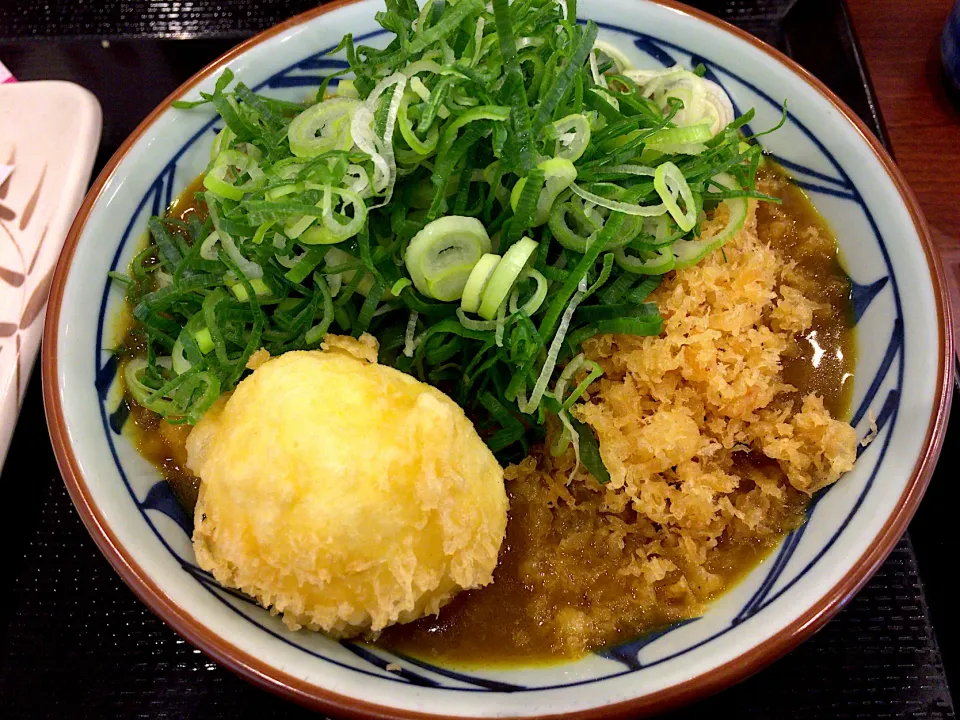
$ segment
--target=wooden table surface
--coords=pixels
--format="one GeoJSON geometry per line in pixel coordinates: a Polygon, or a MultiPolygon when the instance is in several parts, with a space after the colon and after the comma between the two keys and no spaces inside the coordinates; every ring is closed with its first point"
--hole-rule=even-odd
{"type": "Polygon", "coordinates": [[[954,0],[847,0],[848,5],[898,164],[918,197],[944,262],[954,300],[955,338],[960,341],[960,208],[960,100],[951,100],[945,90],[940,61],[940,35],[954,0]]]}

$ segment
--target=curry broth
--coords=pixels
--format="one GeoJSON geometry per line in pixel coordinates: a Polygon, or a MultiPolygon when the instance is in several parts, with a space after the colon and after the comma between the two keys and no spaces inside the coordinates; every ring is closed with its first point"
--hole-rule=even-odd
{"type": "MultiPolygon", "coordinates": [[[[461,593],[436,616],[386,629],[376,643],[408,655],[462,665],[499,663],[509,665],[557,660],[582,653],[584,648],[567,646],[548,628],[545,619],[571,614],[569,622],[576,624],[575,607],[599,601],[619,612],[619,619],[602,632],[605,644],[619,643],[690,616],[690,607],[681,604],[655,603],[632,597],[626,585],[605,569],[607,550],[588,540],[594,522],[586,492],[582,493],[585,511],[554,519],[543,491],[518,483],[507,483],[510,506],[508,529],[491,586],[461,593]],[[542,542],[559,543],[578,537],[588,538],[571,557],[576,560],[566,577],[557,577],[546,594],[534,592],[524,578],[539,570],[529,562],[542,542]]],[[[797,338],[794,348],[783,360],[783,378],[797,389],[797,398],[816,391],[834,417],[847,418],[853,385],[854,344],[849,280],[838,259],[835,239],[804,193],[769,162],[759,176],[758,189],[781,198],[782,204],[759,203],[758,236],[779,249],[798,266],[811,285],[803,291],[830,305],[833,311],[816,319],[813,328],[797,338]]],[[[192,513],[200,483],[186,468],[185,442],[190,426],[173,426],[130,401],[133,423],[128,425],[141,454],[156,465],[172,485],[177,498],[192,513]]],[[[712,553],[705,568],[722,579],[721,593],[734,585],[774,549],[783,535],[802,524],[808,498],[787,485],[777,534],[763,540],[725,537],[712,553]]],[[[197,193],[203,189],[198,178],[172,205],[168,213],[183,220],[194,214],[206,215],[197,193]]],[[[752,454],[745,457],[741,469],[745,477],[753,470],[776,472],[776,463],[752,454]]],[[[128,347],[135,347],[136,334],[134,329],[127,334],[128,347]]]]}
{"type": "Polygon", "coordinates": [[[758,178],[758,188],[781,199],[781,204],[763,203],[758,204],[758,234],[761,239],[781,249],[787,257],[796,262],[811,283],[804,290],[834,308],[828,320],[815,315],[813,327],[798,339],[795,355],[784,358],[783,377],[803,393],[816,392],[824,398],[824,404],[835,418],[847,418],[852,397],[855,360],[855,339],[850,280],[842,265],[834,235],[807,196],[799,187],[788,181],[786,173],[770,163],[771,167],[761,172],[758,178]]]}
{"type": "MultiPolygon", "coordinates": [[[[130,409],[130,422],[124,428],[130,433],[140,454],[159,469],[170,484],[177,499],[192,517],[201,481],[187,470],[185,442],[191,425],[173,425],[163,420],[159,416],[136,403],[128,395],[126,401],[130,409]]],[[[189,220],[193,215],[205,220],[207,213],[206,207],[199,195],[204,191],[202,175],[197,178],[176,198],[167,211],[167,215],[183,221],[189,220]]],[[[117,334],[123,337],[121,363],[145,353],[146,349],[127,312],[125,319],[125,330],[117,334]]]]}
{"type": "MultiPolygon", "coordinates": [[[[582,646],[582,638],[601,636],[605,646],[615,645],[691,617],[690,606],[683,603],[659,603],[652,598],[635,596],[627,579],[607,567],[635,550],[628,537],[622,550],[610,549],[604,541],[585,540],[569,557],[568,571],[555,578],[547,577],[554,568],[542,569],[528,561],[547,537],[554,547],[572,537],[593,535],[598,510],[586,493],[570,488],[583,512],[551,515],[541,490],[508,483],[510,506],[506,536],[491,585],[457,595],[438,615],[385,629],[376,643],[405,655],[466,668],[491,665],[503,667],[568,660],[594,648],[582,646]],[[617,620],[581,631],[578,625],[593,606],[600,604],[617,620]],[[538,586],[549,588],[549,592],[537,592],[528,581],[533,572],[538,586]]],[[[722,579],[724,591],[736,584],[778,545],[783,535],[802,524],[807,498],[797,491],[790,492],[780,532],[768,540],[726,541],[714,551],[705,568],[722,579]]]]}

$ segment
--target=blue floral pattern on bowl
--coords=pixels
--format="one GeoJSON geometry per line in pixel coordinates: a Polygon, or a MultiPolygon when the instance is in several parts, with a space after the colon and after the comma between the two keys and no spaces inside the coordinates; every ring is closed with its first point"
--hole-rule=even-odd
{"type": "MultiPolygon", "coordinates": [[[[656,659],[641,660],[642,652],[665,636],[696,621],[690,620],[597,653],[597,657],[610,661],[591,678],[561,685],[567,687],[606,679],[676,658],[718,639],[771,604],[809,571],[833,543],[834,537],[810,562],[791,563],[808,524],[787,535],[767,565],[764,577],[727,626],[677,651],[656,659]]],[[[339,644],[357,659],[348,666],[397,682],[433,687],[495,692],[555,688],[559,685],[521,685],[496,679],[483,672],[460,671],[394,653],[361,642],[343,641],[339,644]]],[[[875,278],[858,278],[852,273],[854,313],[858,321],[875,298],[885,290],[892,294],[898,313],[883,361],[872,378],[856,377],[858,386],[867,381],[870,387],[858,402],[852,421],[862,438],[870,429],[865,417],[870,408],[876,408],[875,419],[879,432],[896,422],[901,386],[899,377],[881,399],[877,397],[902,349],[904,342],[897,281],[888,263],[888,274],[875,278]]],[[[599,23],[610,39],[623,45],[625,38],[652,61],[666,68],[680,63],[688,67],[704,64],[708,78],[721,84],[736,99],[736,84],[746,86],[777,111],[783,104],[740,77],[692,50],[608,23],[599,23]]],[[[125,271],[119,263],[127,244],[139,240],[144,226],[143,209],[155,216],[172,203],[185,172],[188,177],[198,169],[180,171],[179,162],[185,151],[196,143],[206,147],[220,127],[214,118],[183,147],[157,177],[130,222],[118,248],[113,270],[125,271]]],[[[820,172],[782,155],[772,156],[794,175],[796,183],[814,197],[825,195],[859,205],[874,230],[876,241],[886,254],[884,240],[861,196],[836,161],[822,145],[818,146],[834,173],[820,172]]],[[[298,642],[301,634],[277,630],[275,622],[263,622],[271,616],[251,599],[235,591],[220,587],[209,573],[168,545],[182,567],[225,605],[284,642],[291,643],[325,661],[340,664],[344,661],[333,654],[306,648],[298,642]]],[[[315,88],[324,75],[347,68],[346,60],[328,57],[329,47],[277,73],[253,89],[258,92],[294,88],[315,88]]],[[[96,350],[103,365],[95,381],[103,402],[103,421],[112,443],[121,436],[128,409],[122,403],[111,411],[108,399],[118,369],[113,355],[104,356],[100,348],[110,345],[101,334],[107,320],[110,285],[105,285],[96,350]]],[[[164,543],[164,534],[153,524],[151,513],[159,513],[174,521],[187,536],[192,535],[192,523],[164,480],[158,480],[137,504],[164,543]]],[[[830,489],[818,493],[807,510],[808,520],[815,512],[820,501],[830,489]]],[[[878,468],[887,449],[890,434],[885,432],[877,463],[878,468]]],[[[787,118],[816,144],[816,138],[791,115],[787,118]]],[[[386,34],[380,30],[357,38],[369,42],[386,34]]],[[[873,486],[872,477],[862,492],[865,496],[873,486]]],[[[836,537],[846,529],[846,521],[836,530],[836,537]]],[[[136,490],[127,482],[128,490],[136,500],[136,490]]],[[[897,363],[897,374],[902,373],[902,363],[897,363]]],[[[117,471],[125,473],[117,458],[117,471]]],[[[744,127],[745,134],[753,134],[749,126],[744,127]]]]}
{"type": "MultiPolygon", "coordinates": [[[[812,501],[805,524],[787,536],[770,557],[700,617],[567,663],[519,668],[451,667],[399,655],[362,642],[336,642],[320,634],[292,631],[244,595],[221,587],[195,563],[190,540],[192,523],[154,467],[139,456],[123,429],[128,413],[119,396],[116,361],[108,350],[116,339],[113,319],[123,306],[122,291],[106,281],[107,269],[124,270],[141,242],[149,215],[160,213],[205,167],[210,142],[220,125],[210,109],[166,110],[153,117],[98,189],[98,199],[82,218],[62,292],[53,295],[58,326],[48,330],[62,412],[80,512],[105,551],[138,590],[173,624],[214,654],[274,688],[308,687],[299,694],[320,704],[353,697],[404,712],[429,712],[441,715],[537,715],[584,710],[651,697],[716,676],[733,677],[754,667],[759,646],[786,647],[778,638],[798,639],[839,606],[877,561],[876,547],[892,545],[890,526],[901,530],[923,484],[921,460],[938,441],[936,420],[944,411],[946,315],[913,207],[882,158],[833,102],[763,49],[671,5],[627,0],[584,0],[580,13],[599,22],[602,39],[618,44],[642,67],[703,64],[710,78],[723,85],[739,109],[756,107],[755,128],[767,128],[779,121],[784,96],[790,100],[786,127],[763,140],[766,149],[805,189],[836,232],[853,286],[852,298],[858,330],[858,357],[851,419],[862,439],[876,425],[875,442],[860,448],[857,468],[812,501]]],[[[345,66],[342,55],[326,55],[345,31],[370,44],[385,43],[372,18],[380,3],[363,0],[298,23],[230,58],[229,63],[254,90],[297,101],[309,96],[322,77],[345,66]]],[[[213,85],[210,73],[186,93],[188,99],[213,85]]]]}

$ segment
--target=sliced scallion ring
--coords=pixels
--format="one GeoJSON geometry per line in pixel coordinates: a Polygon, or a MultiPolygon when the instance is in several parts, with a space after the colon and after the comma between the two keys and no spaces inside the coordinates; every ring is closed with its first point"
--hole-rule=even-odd
{"type": "MultiPolygon", "coordinates": [[[[565,248],[581,254],[586,252],[587,248],[603,228],[605,221],[596,210],[588,212],[577,199],[571,198],[570,202],[559,202],[554,204],[549,219],[549,226],[554,238],[565,248]],[[584,236],[577,228],[590,231],[584,236]],[[576,228],[570,226],[570,219],[575,221],[576,228]]],[[[643,226],[632,227],[632,222],[639,222],[636,217],[627,217],[620,232],[606,244],[605,248],[611,250],[628,244],[643,226]]]]}
{"type": "MultiPolygon", "coordinates": [[[[683,269],[694,265],[709,253],[719,248],[737,233],[743,227],[748,211],[748,200],[744,198],[728,198],[721,203],[729,209],[729,217],[726,226],[715,235],[694,240],[681,240],[670,246],[676,256],[676,269],[683,269]]],[[[714,177],[715,181],[727,188],[733,190],[740,189],[733,177],[724,173],[714,177]]]]}
{"type": "Polygon", "coordinates": [[[676,165],[671,162],[665,162],[658,166],[654,178],[654,187],[672,217],[679,227],[686,232],[691,230],[696,223],[697,210],[690,187],[682,173],[676,165]],[[681,209],[677,201],[678,195],[684,204],[686,209],[681,209]]]}
{"type": "Polygon", "coordinates": [[[587,215],[579,204],[574,202],[559,202],[553,206],[549,220],[549,227],[555,239],[565,248],[580,253],[584,253],[588,245],[597,234],[602,225],[596,222],[591,215],[587,215]],[[568,219],[571,215],[580,228],[589,229],[589,233],[585,236],[570,226],[568,219]]]}
{"type": "Polygon", "coordinates": [[[405,264],[415,286],[421,293],[441,301],[453,301],[461,298],[466,283],[472,270],[482,256],[490,250],[490,239],[481,222],[474,217],[448,216],[433,221],[425,226],[410,242],[405,253],[405,264]]]}
{"type": "Polygon", "coordinates": [[[405,92],[398,108],[397,123],[400,129],[401,135],[409,146],[420,159],[427,157],[436,150],[439,140],[439,132],[436,124],[431,124],[425,139],[421,140],[417,135],[409,116],[409,108],[412,101],[418,99],[417,94],[410,92],[405,92]]]}
{"type": "Polygon", "coordinates": [[[323,153],[335,150],[350,150],[354,143],[351,133],[351,122],[354,114],[361,104],[359,100],[350,97],[336,96],[311,106],[295,117],[289,126],[287,134],[291,152],[298,157],[314,157],[323,153]]]}
{"type": "Polygon", "coordinates": [[[725,90],[720,85],[710,80],[702,79],[706,93],[706,111],[703,119],[711,121],[711,131],[714,136],[734,120],[735,112],[731,101],[725,90]]]}
{"type": "MultiPolygon", "coordinates": [[[[558,157],[540,163],[539,168],[544,170],[544,185],[538,197],[536,213],[534,217],[533,226],[539,226],[547,223],[556,198],[574,182],[577,176],[577,170],[571,161],[558,157]]],[[[510,198],[511,206],[515,212],[527,178],[521,178],[515,185],[510,198]]]]}
{"type": "Polygon", "coordinates": [[[457,318],[464,327],[469,330],[482,331],[496,330],[498,325],[496,320],[489,321],[472,319],[466,315],[462,308],[458,308],[456,311],[457,318]]]}
{"type": "Polygon", "coordinates": [[[204,177],[203,184],[206,189],[221,197],[231,200],[241,200],[246,193],[255,191],[263,185],[264,178],[257,162],[254,158],[237,150],[227,149],[218,154],[210,170],[204,177]],[[238,186],[235,181],[241,178],[245,175],[249,178],[238,186]]]}
{"type": "Polygon", "coordinates": [[[165,417],[176,416],[181,414],[179,410],[174,403],[168,400],[154,398],[155,391],[141,381],[139,375],[141,371],[148,367],[147,359],[138,357],[127,362],[124,368],[124,381],[127,389],[136,401],[140,405],[161,414],[165,417]]]}
{"type": "Polygon", "coordinates": [[[201,244],[199,252],[202,259],[209,260],[217,260],[217,252],[216,245],[220,239],[218,232],[214,229],[201,244]]]}
{"type": "Polygon", "coordinates": [[[397,171],[392,139],[400,104],[408,78],[401,73],[396,72],[380,80],[366,99],[354,112],[350,125],[350,132],[354,142],[358,148],[369,155],[374,167],[372,186],[375,193],[383,193],[384,197],[376,207],[382,206],[388,203],[392,197],[397,175],[397,171]],[[389,87],[394,87],[385,122],[382,136],[377,132],[375,115],[380,97],[389,87]]]}
{"type": "Polygon", "coordinates": [[[362,197],[368,197],[371,193],[371,185],[369,176],[366,170],[362,166],[354,164],[349,164],[344,177],[345,180],[352,178],[353,182],[349,185],[349,189],[362,197]]]}
{"type": "Polygon", "coordinates": [[[471,272],[464,287],[461,299],[461,309],[466,312],[476,313],[480,307],[482,295],[493,273],[501,259],[499,255],[488,253],[482,256],[471,272]]]}
{"type": "Polygon", "coordinates": [[[538,248],[538,243],[528,238],[524,237],[507,249],[492,275],[483,294],[478,314],[486,320],[493,320],[500,306],[506,301],[515,283],[538,248]]]}
{"type": "Polygon", "coordinates": [[[593,48],[594,52],[600,52],[607,56],[615,63],[617,73],[630,68],[632,64],[627,56],[618,48],[613,44],[603,41],[597,40],[594,44],[593,48]]]}
{"type": "Polygon", "coordinates": [[[671,247],[660,248],[648,259],[643,259],[628,255],[625,248],[615,250],[615,261],[620,267],[629,272],[638,274],[655,275],[662,275],[675,268],[677,262],[672,248],[677,247],[679,243],[671,247]]]}
{"type": "Polygon", "coordinates": [[[357,234],[363,226],[367,216],[367,208],[363,199],[359,194],[345,188],[326,185],[315,187],[323,190],[323,195],[317,205],[322,211],[322,224],[315,224],[318,219],[315,215],[306,215],[284,226],[284,232],[286,236],[307,245],[332,244],[341,242],[357,234]],[[334,196],[342,198],[344,211],[348,206],[352,208],[353,216],[350,217],[341,212],[334,213],[334,196]],[[347,217],[347,222],[340,222],[336,216],[347,217]]]}
{"type": "Polygon", "coordinates": [[[185,350],[182,338],[183,333],[187,330],[183,330],[174,344],[171,352],[172,366],[173,370],[178,374],[182,374],[191,368],[193,364],[185,357],[185,350]]]}
{"type": "Polygon", "coordinates": [[[530,297],[522,305],[519,305],[519,298],[516,289],[511,293],[510,298],[509,309],[511,313],[521,312],[528,317],[532,316],[540,307],[546,298],[548,289],[548,283],[545,277],[537,270],[531,268],[524,271],[521,275],[518,280],[530,279],[535,282],[536,287],[530,297]]]}
{"type": "Polygon", "coordinates": [[[553,123],[554,128],[557,134],[557,142],[556,157],[574,162],[582,156],[590,142],[591,133],[589,120],[583,114],[571,114],[553,123]]]}
{"type": "Polygon", "coordinates": [[[324,187],[324,195],[322,201],[323,219],[324,229],[337,239],[333,242],[342,241],[357,234],[363,226],[367,216],[367,209],[362,197],[356,193],[341,187],[328,186],[324,187]],[[353,217],[345,223],[339,222],[334,216],[332,199],[335,194],[342,198],[345,211],[347,204],[353,208],[353,217]]]}
{"type": "Polygon", "coordinates": [[[648,217],[661,215],[667,212],[667,206],[663,204],[652,206],[642,206],[630,203],[621,202],[609,199],[591,192],[573,183],[570,187],[576,195],[598,206],[624,213],[624,214],[648,217]]]}
{"type": "Polygon", "coordinates": [[[211,146],[210,161],[213,162],[222,151],[230,148],[231,144],[236,138],[236,134],[227,126],[224,126],[217,134],[211,146]]]}

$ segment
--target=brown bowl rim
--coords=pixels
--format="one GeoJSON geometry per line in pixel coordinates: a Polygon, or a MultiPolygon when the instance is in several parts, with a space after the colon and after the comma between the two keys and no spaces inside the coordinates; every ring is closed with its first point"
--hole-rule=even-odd
{"type": "MultiPolygon", "coordinates": [[[[217,636],[169,598],[131,558],[106,523],[92,499],[69,441],[58,385],[58,332],[61,306],[69,269],[89,213],[122,159],[143,133],[177,98],[251,48],[294,27],[359,0],[338,0],[297,15],[243,42],[202,69],[171,94],[138,125],[105,166],[90,189],[69,232],[53,278],[43,336],[42,357],[43,394],[48,426],[57,461],[67,488],[85,526],[106,558],[139,598],[179,634],[230,670],[259,686],[310,708],[361,718],[435,719],[443,716],[388,707],[329,691],[272,667],[217,636]]],[[[827,99],[856,129],[886,170],[908,210],[925,251],[937,305],[940,354],[938,370],[939,402],[928,426],[922,454],[894,512],[852,569],[802,616],[770,638],[731,661],[687,681],[642,697],[567,714],[536,716],[541,720],[564,717],[585,720],[654,714],[699,699],[741,681],[796,647],[821,627],[847,603],[881,565],[905,531],[932,476],[944,438],[952,396],[953,348],[951,313],[941,261],[915,197],[891,157],[861,119],[825,85],[791,59],[751,35],[704,12],[671,0],[646,0],[705,22],[744,40],[787,67],[827,99]]]]}

